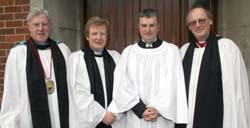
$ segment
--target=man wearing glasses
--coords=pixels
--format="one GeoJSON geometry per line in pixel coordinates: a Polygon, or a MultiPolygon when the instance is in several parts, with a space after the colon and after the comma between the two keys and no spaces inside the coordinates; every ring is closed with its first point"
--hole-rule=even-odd
{"type": "Polygon", "coordinates": [[[183,60],[184,73],[187,92],[189,114],[188,117],[188,123],[186,128],[250,128],[250,115],[249,92],[249,88],[246,70],[243,58],[239,49],[232,40],[226,38],[218,37],[211,32],[212,19],[211,12],[200,6],[194,6],[189,12],[187,18],[187,24],[189,29],[192,33],[189,43],[184,44],[181,49],[181,53],[183,60]]]}

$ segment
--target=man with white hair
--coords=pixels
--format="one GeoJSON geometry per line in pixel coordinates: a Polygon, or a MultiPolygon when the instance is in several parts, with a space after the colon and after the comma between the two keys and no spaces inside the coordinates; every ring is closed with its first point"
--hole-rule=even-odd
{"type": "Polygon", "coordinates": [[[52,24],[47,10],[40,8],[33,8],[27,17],[28,23],[28,29],[30,32],[30,37],[28,40],[18,43],[11,48],[6,64],[4,83],[4,90],[3,97],[0,120],[1,122],[0,127],[3,128],[69,128],[68,114],[69,112],[67,81],[66,76],[66,60],[70,53],[70,49],[63,43],[51,39],[49,36],[52,24]]]}

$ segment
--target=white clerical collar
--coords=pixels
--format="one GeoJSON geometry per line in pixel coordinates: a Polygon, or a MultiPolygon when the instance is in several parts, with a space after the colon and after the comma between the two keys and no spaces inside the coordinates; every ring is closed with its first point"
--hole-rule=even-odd
{"type": "Polygon", "coordinates": [[[100,51],[94,51],[94,54],[97,55],[102,55],[102,51],[98,52],[100,51]]]}
{"type": "Polygon", "coordinates": [[[149,42],[149,43],[142,39],[141,38],[142,42],[146,43],[145,44],[146,49],[147,48],[152,47],[154,46],[152,44],[157,41],[157,38],[154,38],[156,39],[152,42],[149,42]]]}
{"type": "Polygon", "coordinates": [[[203,44],[207,42],[205,41],[198,41],[199,44],[203,44]]]}

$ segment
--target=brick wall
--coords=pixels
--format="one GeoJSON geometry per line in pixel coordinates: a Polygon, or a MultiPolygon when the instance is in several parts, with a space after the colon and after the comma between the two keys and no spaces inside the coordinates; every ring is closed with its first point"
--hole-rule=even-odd
{"type": "Polygon", "coordinates": [[[9,49],[14,42],[18,42],[22,40],[24,40],[28,38],[28,34],[27,25],[26,17],[30,10],[30,0],[0,0],[0,108],[2,107],[1,106],[3,90],[4,74],[6,59],[8,55],[9,49]]]}

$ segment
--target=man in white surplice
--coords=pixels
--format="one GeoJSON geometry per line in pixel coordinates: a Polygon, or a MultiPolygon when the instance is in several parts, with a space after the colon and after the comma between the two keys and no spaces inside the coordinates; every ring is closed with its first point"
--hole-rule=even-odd
{"type": "Polygon", "coordinates": [[[115,66],[119,59],[120,55],[117,51],[113,50],[109,50],[105,48],[108,38],[109,22],[106,20],[99,17],[91,17],[87,22],[85,26],[85,35],[88,42],[84,48],[71,54],[69,58],[68,65],[68,80],[69,86],[70,108],[70,112],[69,116],[71,128],[111,128],[110,124],[111,124],[116,120],[116,116],[112,113],[107,111],[107,108],[112,99],[113,79],[113,74],[115,66]]]}
{"type": "Polygon", "coordinates": [[[160,40],[157,36],[160,27],[158,15],[156,11],[152,9],[143,9],[139,15],[139,22],[138,26],[141,38],[138,42],[125,48],[122,54],[114,73],[114,83],[113,100],[108,109],[110,111],[118,114],[118,118],[120,121],[114,123],[112,127],[125,128],[174,128],[175,123],[187,123],[187,106],[183,70],[178,48],[173,44],[160,40]]]}
{"type": "Polygon", "coordinates": [[[188,109],[189,111],[187,128],[250,128],[250,120],[249,87],[245,65],[239,49],[232,40],[216,36],[211,32],[212,18],[211,13],[200,5],[195,5],[189,12],[187,18],[187,24],[189,29],[192,33],[189,43],[184,44],[181,49],[181,54],[183,58],[183,64],[188,98],[188,109]]]}
{"type": "Polygon", "coordinates": [[[52,26],[52,22],[48,12],[46,9],[36,7],[31,9],[31,10],[27,17],[27,27],[30,33],[29,39],[18,43],[11,48],[7,59],[4,80],[4,89],[2,105],[0,117],[0,127],[3,128],[69,128],[68,113],[69,111],[67,82],[66,75],[66,62],[68,57],[71,52],[68,46],[63,42],[52,40],[49,36],[52,26]]]}

